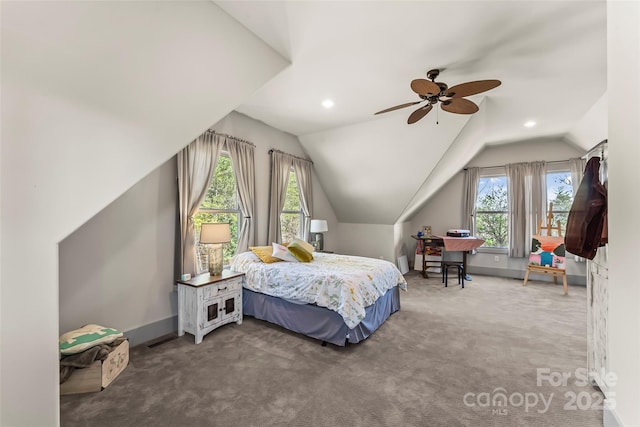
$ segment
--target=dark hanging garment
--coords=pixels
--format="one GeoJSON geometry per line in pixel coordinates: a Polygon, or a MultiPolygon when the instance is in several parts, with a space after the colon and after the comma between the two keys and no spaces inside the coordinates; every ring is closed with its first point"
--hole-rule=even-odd
{"type": "Polygon", "coordinates": [[[607,191],[600,181],[599,176],[600,161],[599,157],[592,157],[586,164],[583,178],[576,194],[568,216],[565,241],[565,247],[568,252],[589,259],[593,259],[599,246],[607,242],[607,236],[602,233],[606,230],[607,198],[607,191]]]}

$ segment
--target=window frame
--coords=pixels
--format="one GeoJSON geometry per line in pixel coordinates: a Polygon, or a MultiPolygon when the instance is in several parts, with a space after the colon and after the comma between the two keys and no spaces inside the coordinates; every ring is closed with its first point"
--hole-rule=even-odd
{"type": "MultiPolygon", "coordinates": [[[[546,168],[545,177],[546,202],[545,208],[548,215],[549,197],[549,185],[548,180],[549,174],[562,173],[568,174],[569,178],[572,178],[571,173],[569,162],[563,161],[560,162],[548,163],[546,168]]],[[[555,217],[556,214],[566,214],[568,217],[569,210],[556,210],[556,206],[554,204],[553,211],[554,217],[554,221],[558,221],[555,217]]],[[[571,202],[573,202],[575,196],[573,187],[573,183],[568,187],[571,192],[571,202]]],[[[563,237],[566,233],[566,223],[562,231],[563,237]]]]}
{"type": "MultiPolygon", "coordinates": [[[[571,177],[570,166],[568,161],[554,161],[546,163],[545,180],[545,185],[546,201],[545,210],[548,211],[549,195],[549,188],[548,178],[549,174],[554,174],[559,172],[566,173],[571,177]]],[[[496,177],[507,176],[507,193],[508,191],[508,179],[505,166],[498,166],[500,167],[480,168],[478,187],[482,178],[496,177]]],[[[503,248],[481,246],[477,251],[483,253],[508,254],[508,240],[507,247],[503,248]]],[[[474,207],[474,228],[477,233],[477,215],[480,213],[486,214],[499,213],[504,213],[501,211],[477,211],[477,198],[476,196],[476,204],[474,207]]],[[[556,210],[554,205],[554,221],[556,214],[568,214],[569,210],[556,210]]],[[[575,197],[573,184],[569,186],[572,202],[575,197]]],[[[507,218],[509,221],[509,206],[507,200],[507,218]]],[[[564,236],[566,229],[566,224],[562,231],[564,236]]]]}
{"type": "MultiPolygon", "coordinates": [[[[218,209],[204,208],[199,207],[194,217],[200,213],[213,215],[220,214],[237,214],[237,227],[235,239],[236,239],[236,245],[234,253],[237,253],[237,240],[239,239],[239,235],[243,218],[242,212],[239,205],[238,186],[233,166],[233,162],[231,158],[230,153],[223,149],[220,153],[216,162],[216,169],[219,165],[219,162],[222,157],[228,158],[231,164],[231,168],[235,185],[235,197],[236,207],[235,209],[227,208],[218,209]]],[[[194,225],[196,251],[199,252],[204,250],[199,241],[199,233],[194,225]]],[[[207,188],[207,192],[215,180],[215,170],[212,179],[207,188]]],[[[225,264],[225,266],[229,264],[225,264]]]]}
{"type": "MultiPolygon", "coordinates": [[[[501,177],[505,178],[507,190],[507,198],[508,196],[508,179],[505,167],[492,167],[490,168],[480,168],[478,179],[478,187],[479,187],[481,178],[501,177]]],[[[508,197],[507,200],[507,206],[506,211],[480,211],[477,209],[478,205],[478,195],[476,195],[476,200],[474,206],[474,214],[473,218],[474,224],[474,229],[477,235],[477,220],[478,214],[502,214],[506,215],[507,221],[507,228],[509,221],[509,212],[508,197]]],[[[484,253],[507,254],[509,249],[508,244],[508,231],[507,233],[507,246],[503,247],[492,247],[482,246],[476,249],[477,252],[484,253]]],[[[476,189],[478,194],[479,188],[476,189]]]]}
{"type": "Polygon", "coordinates": [[[300,198],[300,190],[298,186],[297,175],[295,171],[295,167],[292,165],[290,169],[287,181],[287,186],[285,192],[285,207],[286,205],[286,199],[288,194],[288,190],[292,174],[296,177],[296,186],[298,194],[298,202],[299,210],[286,210],[283,208],[280,213],[280,232],[284,243],[285,237],[283,231],[282,215],[285,214],[289,215],[294,214],[298,214],[299,218],[299,225],[297,234],[294,238],[301,238],[303,231],[304,217],[304,213],[302,207],[302,202],[300,198]]]}

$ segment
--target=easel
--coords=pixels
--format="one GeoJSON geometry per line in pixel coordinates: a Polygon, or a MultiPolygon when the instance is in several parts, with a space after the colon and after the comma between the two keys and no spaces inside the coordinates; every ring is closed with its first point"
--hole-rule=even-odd
{"type": "MultiPolygon", "coordinates": [[[[561,275],[563,282],[564,294],[568,295],[568,288],[566,276],[566,270],[553,267],[534,265],[529,264],[524,278],[523,286],[526,286],[530,273],[539,274],[549,274],[553,276],[554,284],[557,284],[557,277],[561,275]]],[[[547,224],[544,228],[542,225],[542,220],[539,220],[536,234],[541,235],[542,230],[546,230],[547,236],[552,236],[554,230],[556,231],[558,236],[562,238],[562,230],[560,220],[556,221],[556,226],[553,226],[553,213],[552,209],[553,205],[551,202],[549,205],[549,210],[547,216],[547,224]]]]}

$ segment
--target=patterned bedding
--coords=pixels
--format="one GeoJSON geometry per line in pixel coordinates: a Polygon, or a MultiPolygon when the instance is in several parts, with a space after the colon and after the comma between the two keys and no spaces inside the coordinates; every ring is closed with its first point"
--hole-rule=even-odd
{"type": "Polygon", "coordinates": [[[288,262],[264,263],[252,252],[243,252],[234,258],[231,265],[231,270],[246,273],[245,287],[254,291],[289,300],[325,307],[340,314],[349,328],[353,328],[365,318],[365,307],[372,304],[390,289],[397,285],[406,290],[407,282],[394,264],[388,261],[370,258],[313,252],[314,260],[308,263],[288,262]]]}

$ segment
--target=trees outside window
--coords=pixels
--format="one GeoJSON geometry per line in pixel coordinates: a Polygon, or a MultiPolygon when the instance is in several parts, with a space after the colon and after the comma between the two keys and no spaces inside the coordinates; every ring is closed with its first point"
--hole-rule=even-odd
{"type": "Polygon", "coordinates": [[[230,224],[231,238],[231,242],[223,245],[224,261],[226,265],[235,254],[238,242],[238,225],[241,215],[238,204],[237,187],[231,160],[228,154],[224,152],[219,155],[214,174],[206,195],[200,206],[198,213],[193,217],[196,236],[196,242],[198,249],[198,254],[207,252],[199,243],[199,238],[202,223],[223,222],[230,224]]]}
{"type": "MultiPolygon", "coordinates": [[[[507,176],[502,175],[480,177],[478,184],[478,194],[476,202],[476,209],[475,224],[477,236],[485,240],[484,247],[495,248],[508,248],[508,214],[509,210],[508,201],[507,176]]],[[[563,230],[565,230],[569,211],[573,202],[573,190],[570,171],[547,171],[546,178],[547,208],[550,201],[553,205],[554,223],[559,220],[563,230]]]]}
{"type": "Polygon", "coordinates": [[[303,215],[300,202],[300,196],[296,174],[294,168],[292,167],[289,174],[287,185],[285,201],[284,207],[280,216],[282,239],[283,242],[290,242],[295,238],[300,237],[302,234],[301,230],[303,215]]]}
{"type": "Polygon", "coordinates": [[[553,207],[554,223],[559,220],[563,231],[563,236],[565,233],[567,220],[570,209],[573,202],[573,189],[570,171],[556,171],[546,173],[547,203],[547,208],[550,202],[553,203],[553,207]]]}
{"type": "Polygon", "coordinates": [[[478,193],[476,203],[475,228],[477,236],[485,240],[484,247],[497,248],[508,248],[508,203],[507,180],[506,174],[499,176],[494,176],[480,177],[478,184],[478,193]]]}

